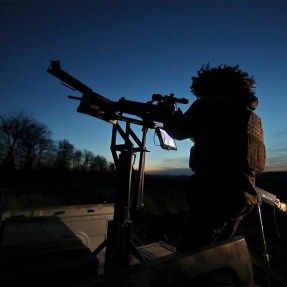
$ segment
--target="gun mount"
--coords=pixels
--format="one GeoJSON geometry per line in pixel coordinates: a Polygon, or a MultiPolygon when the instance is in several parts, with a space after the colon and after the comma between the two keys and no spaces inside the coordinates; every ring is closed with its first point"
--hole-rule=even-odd
{"type": "MultiPolygon", "coordinates": [[[[117,102],[109,99],[95,92],[90,88],[60,68],[60,61],[51,61],[48,72],[62,81],[65,86],[82,93],[82,97],[68,96],[73,99],[81,101],[76,111],[95,117],[113,124],[111,147],[113,157],[118,175],[118,181],[114,211],[114,219],[108,223],[107,239],[92,253],[96,255],[106,246],[105,273],[118,270],[129,265],[129,250],[141,262],[145,261],[138,251],[131,240],[131,213],[135,211],[143,206],[144,167],[146,151],[146,135],[149,128],[154,128],[157,132],[157,136],[162,135],[156,122],[162,123],[169,118],[182,113],[177,107],[177,103],[187,104],[189,100],[176,98],[173,94],[163,96],[159,94],[154,94],[151,101],[145,103],[128,100],[122,97],[117,102]],[[142,125],[142,139],[138,138],[132,129],[131,124],[142,125]],[[134,154],[140,152],[139,162],[137,170],[133,168],[134,162],[134,154]],[[117,144],[117,137],[119,134],[123,140],[125,144],[117,144]],[[117,121],[123,121],[127,124],[124,131],[117,121]]],[[[171,138],[166,135],[165,139],[160,139],[161,147],[167,149],[176,150],[176,145],[170,146],[168,142],[171,138]]]]}
{"type": "Polygon", "coordinates": [[[47,71],[51,74],[60,79],[64,85],[74,90],[77,90],[82,93],[82,97],[69,96],[70,99],[80,100],[80,103],[76,111],[107,121],[111,123],[115,123],[119,120],[127,121],[128,120],[133,123],[146,126],[153,129],[155,126],[154,122],[162,122],[175,115],[181,113],[181,111],[177,109],[177,103],[187,104],[188,100],[184,98],[177,98],[172,94],[163,96],[159,94],[152,94],[152,100],[145,103],[135,101],[127,100],[124,97],[120,98],[118,102],[111,100],[95,92],[90,88],[68,73],[61,69],[60,61],[52,61],[47,71]],[[124,116],[124,113],[138,117],[140,119],[124,116]]]}

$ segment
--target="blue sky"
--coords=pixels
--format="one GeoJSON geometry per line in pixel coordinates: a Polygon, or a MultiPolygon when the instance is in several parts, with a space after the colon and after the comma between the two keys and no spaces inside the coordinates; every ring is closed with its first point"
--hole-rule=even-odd
{"type": "MultiPolygon", "coordinates": [[[[265,140],[267,151],[267,161],[266,170],[287,170],[287,82],[286,78],[287,24],[287,1],[0,1],[0,67],[1,75],[0,114],[7,115],[20,111],[30,114],[37,120],[46,124],[53,134],[53,140],[67,139],[78,149],[88,149],[112,161],[110,146],[112,125],[99,119],[75,112],[79,102],[67,99],[68,95],[80,96],[80,94],[72,91],[61,85],[59,80],[46,72],[51,60],[60,60],[62,68],[99,93],[116,102],[122,97],[131,100],[143,102],[149,101],[154,93],[167,94],[174,93],[178,98],[186,97],[191,103],[196,99],[190,92],[191,79],[202,66],[208,63],[212,66],[223,64],[238,65],[256,79],[256,94],[260,100],[257,113],[261,116],[265,132],[265,140]]],[[[167,151],[160,148],[152,130],[148,131],[147,142],[146,171],[159,170],[175,173],[183,172],[188,166],[189,149],[192,144],[189,140],[177,141],[178,151],[167,151]]],[[[180,105],[181,110],[185,111],[189,105],[180,105]]],[[[140,127],[135,127],[136,133],[141,136],[140,127]]]]}

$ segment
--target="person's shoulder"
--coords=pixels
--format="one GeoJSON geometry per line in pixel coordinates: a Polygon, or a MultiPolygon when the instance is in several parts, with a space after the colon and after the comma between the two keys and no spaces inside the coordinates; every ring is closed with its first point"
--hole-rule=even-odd
{"type": "Polygon", "coordinates": [[[250,111],[250,120],[254,121],[255,122],[261,122],[261,118],[256,112],[252,111],[250,111]]]}

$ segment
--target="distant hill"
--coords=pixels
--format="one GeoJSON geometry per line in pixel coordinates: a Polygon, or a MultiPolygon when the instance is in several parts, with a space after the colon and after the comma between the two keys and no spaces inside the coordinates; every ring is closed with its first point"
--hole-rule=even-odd
{"type": "Polygon", "coordinates": [[[192,174],[193,173],[190,168],[172,168],[174,169],[157,170],[151,170],[146,172],[147,175],[187,175],[187,176],[192,174]]]}

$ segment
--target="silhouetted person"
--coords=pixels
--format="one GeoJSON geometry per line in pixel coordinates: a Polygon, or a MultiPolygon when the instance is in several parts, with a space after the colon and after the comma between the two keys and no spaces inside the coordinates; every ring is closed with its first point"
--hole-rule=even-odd
{"type": "Polygon", "coordinates": [[[255,175],[264,170],[266,154],[265,150],[263,130],[260,117],[254,113],[259,101],[253,92],[255,80],[246,73],[240,70],[239,66],[223,65],[216,67],[203,66],[198,72],[196,77],[192,77],[191,91],[197,98],[186,112],[164,123],[164,127],[169,134],[177,140],[190,139],[194,142],[190,154],[190,167],[194,173],[190,178],[186,191],[190,207],[182,237],[177,247],[178,251],[186,251],[232,237],[235,233],[241,221],[252,209],[257,202],[257,196],[255,188],[255,175]]]}

